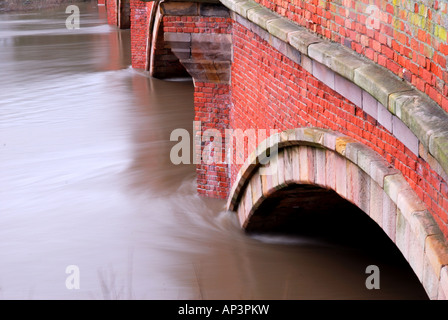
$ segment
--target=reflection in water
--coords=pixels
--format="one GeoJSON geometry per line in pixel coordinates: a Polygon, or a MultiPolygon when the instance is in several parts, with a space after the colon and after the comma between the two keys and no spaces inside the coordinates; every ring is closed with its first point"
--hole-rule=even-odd
{"type": "Polygon", "coordinates": [[[191,128],[193,117],[192,82],[167,82],[148,78],[129,67],[129,31],[119,31],[107,25],[94,4],[81,4],[81,30],[65,30],[65,8],[41,12],[1,14],[0,21],[0,149],[0,297],[7,299],[96,299],[114,298],[129,299],[310,299],[425,298],[420,285],[404,266],[394,260],[370,255],[360,248],[346,245],[332,245],[321,239],[259,235],[251,237],[241,231],[233,214],[223,211],[224,202],[200,197],[195,193],[195,170],[193,165],[173,166],[169,160],[170,148],[176,143],[169,141],[170,132],[176,128],[191,128]],[[375,263],[381,267],[381,290],[368,291],[365,287],[365,267],[375,263]],[[76,264],[80,270],[80,290],[67,290],[65,268],[76,264]]]}

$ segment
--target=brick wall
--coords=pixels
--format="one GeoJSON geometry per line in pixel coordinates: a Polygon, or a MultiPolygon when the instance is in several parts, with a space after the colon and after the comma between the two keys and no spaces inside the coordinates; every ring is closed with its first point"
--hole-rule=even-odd
{"type": "Polygon", "coordinates": [[[164,31],[167,32],[194,33],[231,33],[232,22],[230,18],[217,17],[197,16],[164,16],[164,31]]]}
{"type": "Polygon", "coordinates": [[[164,35],[165,25],[172,17],[164,16],[159,27],[154,49],[152,54],[154,58],[151,73],[151,75],[157,78],[168,78],[187,77],[188,74],[184,67],[180,64],[179,59],[174,55],[164,39],[164,35]]]}
{"type": "Polygon", "coordinates": [[[147,43],[149,24],[150,13],[152,8],[153,2],[146,3],[142,1],[138,0],[131,0],[130,7],[131,5],[131,45],[132,67],[136,69],[145,69],[146,65],[147,55],[147,43]]]}
{"type": "MultiPolygon", "coordinates": [[[[164,16],[163,21],[163,31],[173,33],[216,33],[233,34],[233,57],[231,86],[211,82],[195,81],[195,121],[201,121],[203,133],[208,127],[219,130],[224,138],[223,130],[227,128],[240,129],[276,129],[280,130],[308,126],[332,129],[352,137],[379,153],[392,165],[401,171],[409,184],[428,207],[444,234],[448,237],[448,187],[446,182],[433,170],[427,162],[405,146],[374,118],[318,80],[300,66],[279,52],[258,36],[229,18],[200,16],[164,16]]],[[[305,10],[300,11],[303,17],[293,10],[284,11],[279,4],[270,8],[327,37],[347,45],[365,55],[375,48],[372,60],[393,70],[390,59],[395,63],[401,53],[388,51],[399,37],[390,41],[398,32],[391,35],[382,29],[387,24],[381,20],[380,31],[364,28],[359,23],[352,26],[347,20],[363,19],[361,15],[349,14],[361,8],[348,6],[348,16],[342,15],[343,5],[333,2],[320,9],[317,2],[308,1],[305,10]],[[350,27],[359,33],[354,39],[340,34],[350,27]],[[344,25],[332,31],[334,23],[344,25]],[[326,20],[316,19],[325,12],[326,20]],[[340,13],[344,18],[337,18],[333,11],[340,13]],[[357,39],[364,44],[360,48],[357,44],[357,39]]],[[[198,191],[209,196],[225,198],[228,194],[230,182],[234,182],[240,165],[234,163],[230,168],[230,180],[226,164],[198,164],[198,191]]],[[[132,14],[132,48],[134,68],[144,68],[146,59],[146,42],[150,5],[135,0],[131,2],[132,14]]],[[[444,43],[439,42],[434,48],[433,60],[419,67],[418,74],[399,74],[414,83],[422,75],[431,70],[431,63],[438,63],[441,68],[444,62],[437,57],[438,49],[443,54],[444,43]]],[[[430,81],[421,88],[425,91],[428,85],[438,92],[447,87],[438,85],[438,73],[434,71],[430,81]]],[[[211,143],[202,141],[201,152],[211,143]]],[[[433,9],[443,17],[443,9],[433,9]]],[[[445,97],[438,99],[442,106],[445,97]]],[[[437,35],[443,36],[443,31],[437,31],[437,35]]],[[[306,4],[298,1],[295,6],[306,4]]],[[[254,145],[249,147],[249,152],[253,151],[254,145]]],[[[281,2],[287,7],[288,2],[281,2]]],[[[431,41],[437,41],[434,36],[431,41]]]]}
{"type": "MultiPolygon", "coordinates": [[[[196,146],[196,150],[200,150],[201,154],[212,159],[216,156],[219,157],[221,163],[203,161],[196,167],[197,177],[197,190],[201,194],[217,198],[227,198],[229,190],[229,183],[228,166],[224,163],[225,159],[225,130],[229,125],[230,95],[230,84],[216,83],[214,78],[207,82],[194,81],[195,91],[194,89],[195,121],[201,121],[201,128],[194,128],[203,133],[210,129],[214,129],[218,130],[222,138],[221,144],[217,144],[217,140],[212,137],[203,138],[201,144],[196,146]]],[[[164,32],[188,33],[209,33],[230,34],[232,31],[232,22],[231,18],[196,16],[165,16],[163,19],[163,28],[164,32]]],[[[195,69],[205,67],[200,62],[204,58],[200,50],[195,52],[193,59],[191,60],[189,68],[195,69]],[[197,64],[195,61],[196,57],[198,60],[197,64]]]]}
{"type": "Polygon", "coordinates": [[[448,3],[443,0],[377,0],[371,1],[347,0],[256,0],[255,1],[289,19],[325,37],[348,47],[390,70],[411,83],[438,103],[444,110],[448,112],[448,73],[447,69],[448,47],[447,39],[448,27],[448,3]]]}
{"type": "Polygon", "coordinates": [[[107,20],[109,25],[114,25],[114,26],[118,25],[118,19],[117,21],[118,16],[116,15],[118,14],[117,10],[117,6],[118,0],[106,0],[107,18],[107,20]]]}
{"type": "Polygon", "coordinates": [[[229,185],[228,167],[225,161],[225,129],[228,129],[229,125],[230,97],[230,86],[226,84],[219,84],[195,82],[194,100],[195,110],[195,121],[200,121],[202,127],[194,129],[203,133],[200,146],[196,144],[196,150],[201,150],[201,155],[205,155],[200,164],[196,164],[197,180],[197,189],[199,193],[208,196],[218,198],[226,198],[228,195],[230,184],[229,185]],[[220,145],[213,135],[208,136],[206,133],[208,129],[218,130],[222,139],[220,145]],[[219,159],[220,164],[214,161],[209,161],[206,159],[219,159]]]}
{"type": "MultiPolygon", "coordinates": [[[[384,157],[388,162],[401,171],[410,185],[432,213],[444,234],[448,237],[448,187],[441,177],[430,168],[429,164],[408,149],[372,117],[318,80],[300,66],[283,55],[258,36],[236,22],[233,24],[234,60],[232,67],[232,75],[230,121],[230,128],[251,129],[269,129],[276,128],[280,130],[309,126],[332,129],[352,137],[368,146],[384,157]]],[[[231,167],[231,183],[235,181],[240,165],[234,163],[231,167]]],[[[249,146],[250,153],[255,146],[249,146]]]]}

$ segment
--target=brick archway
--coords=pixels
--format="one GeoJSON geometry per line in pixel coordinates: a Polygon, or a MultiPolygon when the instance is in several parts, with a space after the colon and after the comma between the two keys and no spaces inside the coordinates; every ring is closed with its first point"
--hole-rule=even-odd
{"type": "Polygon", "coordinates": [[[400,172],[391,166],[379,155],[371,149],[351,138],[333,131],[316,128],[299,128],[282,132],[271,137],[267,144],[260,144],[241,168],[231,191],[227,206],[230,211],[236,211],[242,226],[246,227],[257,210],[273,193],[291,185],[313,185],[321,188],[334,190],[338,195],[354,204],[367,214],[378,224],[397,246],[409,263],[431,299],[446,299],[448,292],[447,266],[448,262],[448,247],[442,233],[424,204],[408,184],[400,172]],[[259,163],[267,149],[278,150],[278,156],[266,166],[259,163]],[[263,174],[260,169],[264,167],[274,169],[271,174],[263,174]]]}

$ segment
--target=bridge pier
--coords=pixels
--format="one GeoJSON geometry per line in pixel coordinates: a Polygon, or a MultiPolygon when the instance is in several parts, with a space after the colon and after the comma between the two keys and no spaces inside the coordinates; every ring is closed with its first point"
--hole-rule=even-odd
{"type": "Polygon", "coordinates": [[[169,2],[162,4],[162,10],[165,15],[163,28],[165,43],[193,79],[195,88],[194,92],[196,132],[202,134],[194,140],[199,159],[197,166],[197,189],[199,193],[212,197],[227,198],[229,187],[228,167],[225,157],[226,148],[225,143],[225,132],[229,128],[230,80],[231,52],[232,46],[230,17],[229,11],[220,4],[210,3],[182,2],[184,3],[169,2]]]}
{"type": "MultiPolygon", "coordinates": [[[[106,4],[108,24],[116,26],[121,29],[129,29],[131,21],[130,20],[130,0],[103,0],[102,2],[106,4]]],[[[98,3],[100,4],[100,0],[98,3]]]]}
{"type": "Polygon", "coordinates": [[[200,161],[197,161],[197,189],[200,194],[218,198],[227,198],[230,184],[228,166],[225,160],[225,131],[229,128],[230,80],[232,53],[231,23],[229,11],[216,0],[179,2],[156,2],[145,3],[135,0],[131,0],[131,21],[132,61],[133,67],[147,71],[150,76],[162,79],[190,76],[193,80],[194,87],[195,121],[196,125],[195,132],[199,134],[195,139],[195,148],[200,161]],[[207,162],[206,158],[216,160],[207,162]]]}

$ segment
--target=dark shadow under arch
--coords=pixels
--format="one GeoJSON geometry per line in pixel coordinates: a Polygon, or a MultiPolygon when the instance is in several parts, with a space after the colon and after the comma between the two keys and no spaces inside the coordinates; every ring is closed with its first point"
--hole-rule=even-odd
{"type": "Polygon", "coordinates": [[[298,236],[312,242],[322,242],[359,252],[359,259],[366,259],[370,263],[379,267],[382,285],[388,289],[394,285],[396,292],[403,293],[403,299],[428,299],[428,295],[409,264],[398,248],[385,232],[367,215],[355,205],[339,196],[335,191],[317,186],[306,184],[292,184],[274,192],[262,202],[253,214],[245,230],[248,234],[267,235],[289,235],[298,236]]]}

